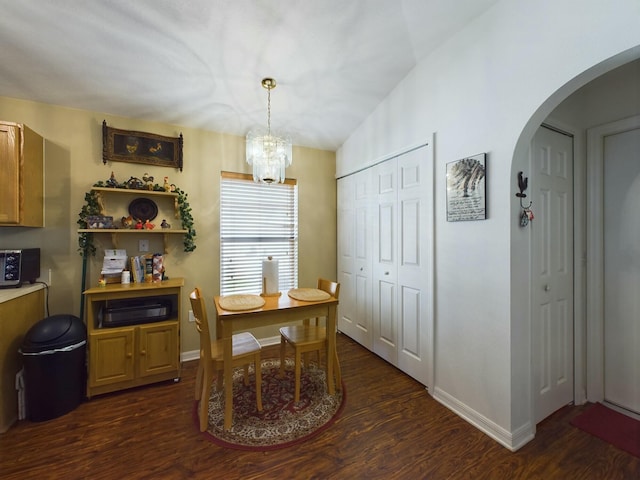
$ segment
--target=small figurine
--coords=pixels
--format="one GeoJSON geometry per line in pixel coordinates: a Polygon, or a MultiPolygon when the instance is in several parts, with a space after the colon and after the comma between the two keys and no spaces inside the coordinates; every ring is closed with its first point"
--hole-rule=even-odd
{"type": "Polygon", "coordinates": [[[117,187],[118,183],[116,179],[113,171],[112,170],[110,178],[106,181],[106,185],[113,188],[117,187]]]}
{"type": "Polygon", "coordinates": [[[171,225],[165,220],[167,219],[163,219],[161,224],[161,228],[164,229],[170,229],[171,227],[171,225]]]}
{"type": "Polygon", "coordinates": [[[149,173],[145,173],[142,178],[142,179],[145,183],[147,189],[149,190],[153,190],[153,185],[154,177],[149,175],[147,174],[149,173]]]}
{"type": "Polygon", "coordinates": [[[133,227],[133,219],[131,215],[127,216],[129,217],[124,217],[124,215],[121,219],[121,224],[123,228],[130,229],[133,227]]]}
{"type": "Polygon", "coordinates": [[[149,230],[151,230],[155,228],[155,225],[153,224],[147,219],[144,224],[144,229],[149,230]]]}
{"type": "Polygon", "coordinates": [[[143,224],[141,220],[139,219],[138,219],[135,226],[135,229],[143,229],[143,224]]]}
{"type": "Polygon", "coordinates": [[[164,178],[164,182],[163,187],[166,192],[170,192],[171,191],[171,187],[169,183],[168,182],[168,176],[165,176],[164,178]]]}
{"type": "Polygon", "coordinates": [[[144,184],[141,180],[136,177],[130,177],[130,178],[126,183],[127,187],[130,189],[142,189],[144,185],[144,184]]]}

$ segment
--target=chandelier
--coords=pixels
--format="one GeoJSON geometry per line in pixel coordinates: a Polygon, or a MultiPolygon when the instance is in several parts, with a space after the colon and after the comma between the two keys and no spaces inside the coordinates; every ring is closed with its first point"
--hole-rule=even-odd
{"type": "Polygon", "coordinates": [[[248,164],[253,166],[253,178],[254,182],[270,184],[275,183],[283,183],[285,179],[285,168],[292,164],[292,145],[290,137],[283,135],[278,136],[272,133],[270,115],[271,117],[271,90],[276,87],[276,81],[271,78],[265,78],[261,80],[262,87],[268,90],[268,105],[267,128],[258,127],[250,131],[246,137],[246,159],[248,164]]]}

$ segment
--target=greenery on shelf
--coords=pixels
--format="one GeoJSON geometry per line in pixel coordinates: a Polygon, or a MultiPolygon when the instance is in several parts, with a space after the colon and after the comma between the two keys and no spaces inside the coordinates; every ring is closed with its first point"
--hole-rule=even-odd
{"type": "MultiPolygon", "coordinates": [[[[179,213],[183,230],[187,230],[184,236],[184,252],[193,252],[196,248],[195,240],[196,234],[193,217],[191,213],[191,208],[188,202],[188,194],[179,188],[172,184],[171,187],[172,191],[177,194],[177,201],[179,213]]],[[[106,182],[100,181],[96,182],[92,187],[106,188],[139,190],[142,195],[146,191],[154,191],[163,192],[167,190],[164,186],[156,184],[149,187],[143,186],[142,182],[132,177],[129,181],[121,183],[117,183],[112,179],[106,182]]],[[[80,229],[84,229],[88,228],[88,217],[94,215],[100,215],[99,195],[96,191],[92,190],[85,194],[85,204],[80,211],[77,223],[80,229]]],[[[81,256],[86,257],[95,256],[96,248],[93,242],[93,232],[79,232],[79,246],[78,250],[81,256]]]]}
{"type": "MultiPolygon", "coordinates": [[[[77,223],[81,229],[87,229],[87,216],[100,215],[100,208],[97,195],[95,191],[90,191],[85,194],[85,204],[80,211],[77,223]]],[[[80,255],[84,257],[95,256],[96,248],[93,242],[93,234],[88,232],[79,232],[79,249],[80,255]]]]}

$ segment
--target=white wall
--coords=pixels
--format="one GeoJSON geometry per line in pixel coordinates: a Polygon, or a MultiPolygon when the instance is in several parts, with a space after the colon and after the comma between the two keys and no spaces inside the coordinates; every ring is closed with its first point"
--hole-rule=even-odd
{"type": "Polygon", "coordinates": [[[640,55],[640,3],[636,0],[504,0],[473,22],[419,64],[348,139],[337,154],[337,175],[343,175],[431,138],[435,131],[434,159],[435,164],[435,369],[434,396],[510,449],[517,449],[533,436],[530,363],[529,246],[527,233],[517,226],[516,172],[528,169],[526,150],[536,128],[563,98],[598,75],[640,55]],[[448,223],[445,218],[445,163],[487,151],[487,221],[448,223]]]}

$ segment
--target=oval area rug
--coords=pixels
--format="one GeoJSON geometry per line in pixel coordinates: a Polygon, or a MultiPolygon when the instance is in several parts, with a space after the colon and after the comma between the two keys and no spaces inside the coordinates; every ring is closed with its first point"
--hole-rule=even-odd
{"type": "MultiPolygon", "coordinates": [[[[263,412],[257,412],[255,394],[255,374],[251,368],[249,386],[244,385],[242,368],[234,368],[233,383],[233,424],[230,430],[224,432],[224,393],[215,389],[215,381],[209,401],[209,419],[207,431],[202,434],[212,442],[223,447],[245,450],[262,451],[280,449],[303,442],[325,430],[338,418],[344,407],[346,396],[344,386],[333,395],[329,395],[326,390],[326,372],[312,364],[302,370],[300,401],[294,402],[294,387],[295,383],[292,360],[288,358],[284,378],[279,378],[279,359],[262,359],[262,390],[263,412]]],[[[194,419],[197,427],[197,402],[194,402],[194,419]]]]}

